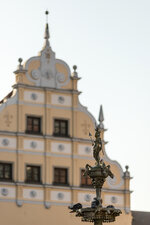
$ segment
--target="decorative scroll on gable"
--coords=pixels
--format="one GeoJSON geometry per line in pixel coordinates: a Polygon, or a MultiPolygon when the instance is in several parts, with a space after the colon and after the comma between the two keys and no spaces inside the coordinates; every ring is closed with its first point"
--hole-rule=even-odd
{"type": "Polygon", "coordinates": [[[46,44],[43,50],[41,51],[40,56],[30,58],[26,63],[25,66],[25,70],[27,70],[26,75],[27,79],[32,82],[37,86],[55,88],[60,88],[61,86],[65,86],[70,80],[71,73],[70,70],[69,66],[63,61],[55,58],[55,53],[54,53],[49,45],[49,42],[46,42],[46,44]]]}

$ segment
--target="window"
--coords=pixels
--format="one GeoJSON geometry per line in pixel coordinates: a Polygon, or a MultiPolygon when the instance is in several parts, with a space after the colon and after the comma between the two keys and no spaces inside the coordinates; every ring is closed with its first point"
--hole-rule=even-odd
{"type": "Polygon", "coordinates": [[[54,168],[54,184],[59,185],[68,185],[68,170],[64,168],[54,168]]]}
{"type": "Polygon", "coordinates": [[[27,116],[27,127],[26,131],[27,133],[40,134],[41,132],[41,118],[39,117],[35,117],[27,116]]]}
{"type": "Polygon", "coordinates": [[[40,174],[40,166],[35,166],[27,165],[26,168],[26,182],[29,183],[41,183],[40,174]]]}
{"type": "Polygon", "coordinates": [[[54,135],[57,136],[66,136],[64,137],[68,136],[68,120],[63,120],[55,119],[54,122],[54,135]]]}
{"type": "Polygon", "coordinates": [[[81,171],[81,186],[87,187],[91,186],[89,187],[93,187],[92,184],[91,180],[89,176],[84,176],[84,174],[85,170],[83,168],[81,171]]]}
{"type": "Polygon", "coordinates": [[[0,180],[3,181],[12,181],[12,164],[8,163],[0,163],[0,180]]]}

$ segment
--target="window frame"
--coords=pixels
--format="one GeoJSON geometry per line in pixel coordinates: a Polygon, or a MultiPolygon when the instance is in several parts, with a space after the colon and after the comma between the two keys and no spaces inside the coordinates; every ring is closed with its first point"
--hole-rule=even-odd
{"type": "Polygon", "coordinates": [[[27,134],[42,135],[42,116],[38,115],[34,115],[28,114],[30,115],[26,115],[26,132],[27,134]],[[37,132],[36,133],[33,129],[33,124],[32,125],[32,130],[30,130],[32,131],[28,130],[28,118],[32,118],[32,123],[33,123],[33,119],[39,119],[39,131],[37,132]]]}
{"type": "MultiPolygon", "coordinates": [[[[26,165],[25,163],[25,183],[32,184],[42,184],[42,178],[41,180],[42,176],[42,169],[41,165],[36,165],[38,164],[34,165],[36,164],[31,164],[27,163],[26,165]],[[29,166],[33,168],[38,167],[39,169],[39,176],[38,174],[39,181],[29,180],[27,178],[27,167],[29,167],[29,166]]],[[[33,176],[33,170],[32,172],[32,178],[33,176]]]]}
{"type": "Polygon", "coordinates": [[[81,168],[80,171],[80,187],[91,188],[93,188],[92,183],[92,181],[91,184],[88,184],[88,180],[90,179],[90,181],[91,181],[90,177],[88,176],[85,177],[82,175],[84,170],[85,173],[85,169],[81,168]],[[82,179],[86,180],[85,181],[85,184],[82,183],[82,179]],[[82,176],[83,176],[83,177],[82,178],[82,176]],[[88,177],[89,177],[89,178],[88,178],[88,177]]]}
{"type": "MultiPolygon", "coordinates": [[[[5,177],[3,176],[3,178],[1,178],[0,177],[0,182],[13,182],[13,163],[12,162],[8,162],[0,161],[0,164],[6,165],[10,165],[12,167],[10,169],[11,177],[7,179],[8,178],[4,178],[5,177]]],[[[3,175],[4,175],[4,167],[3,169],[3,175]]]]}
{"type": "Polygon", "coordinates": [[[54,166],[53,169],[53,185],[62,186],[69,186],[69,168],[65,167],[58,167],[54,166]],[[55,181],[55,169],[57,169],[62,170],[60,169],[66,170],[66,179],[65,177],[66,181],[65,183],[61,183],[60,180],[60,173],[59,176],[59,181],[57,181],[59,182],[55,181]]]}
{"type": "MultiPolygon", "coordinates": [[[[69,132],[69,119],[65,118],[54,118],[53,121],[53,136],[60,137],[70,137],[69,132]],[[63,134],[62,134],[60,130],[58,134],[56,133],[55,132],[55,121],[59,121],[61,124],[62,121],[66,122],[67,126],[67,130],[64,136],[63,134]]],[[[60,128],[60,123],[59,125],[59,130],[60,128]]]]}

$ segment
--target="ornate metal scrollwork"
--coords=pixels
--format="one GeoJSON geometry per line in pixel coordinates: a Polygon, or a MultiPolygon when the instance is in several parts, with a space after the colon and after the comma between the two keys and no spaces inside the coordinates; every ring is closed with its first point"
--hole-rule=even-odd
{"type": "MultiPolygon", "coordinates": [[[[115,217],[120,215],[121,213],[120,209],[117,209],[112,205],[105,207],[102,206],[101,191],[103,185],[107,177],[113,178],[114,176],[112,172],[111,173],[110,165],[106,165],[103,160],[103,159],[100,158],[100,153],[102,150],[102,142],[100,136],[100,129],[98,125],[95,130],[95,140],[92,140],[93,152],[93,157],[94,157],[96,161],[95,166],[93,166],[93,167],[86,163],[84,176],[88,176],[91,178],[93,187],[96,189],[96,199],[95,197],[93,202],[92,200],[91,207],[81,208],[83,207],[74,207],[82,204],[78,203],[71,207],[68,207],[73,210],[70,212],[75,212],[77,216],[82,218],[82,221],[92,222],[96,225],[102,225],[102,222],[113,222],[115,221],[115,217]]],[[[113,197],[112,201],[117,201],[113,197]]]]}

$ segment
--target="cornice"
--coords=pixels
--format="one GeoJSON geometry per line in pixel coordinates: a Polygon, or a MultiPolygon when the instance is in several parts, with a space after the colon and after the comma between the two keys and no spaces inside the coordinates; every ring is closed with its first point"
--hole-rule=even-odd
{"type": "Polygon", "coordinates": [[[18,152],[19,154],[30,155],[46,156],[47,158],[47,156],[51,157],[60,158],[76,159],[80,159],[80,160],[82,159],[87,160],[94,161],[93,157],[88,156],[84,156],[72,154],[57,154],[49,152],[41,151],[42,152],[36,151],[37,152],[33,151],[21,150],[20,149],[16,150],[12,149],[0,149],[0,152],[10,153],[14,153],[18,152]]]}
{"type": "Polygon", "coordinates": [[[59,92],[60,93],[67,93],[76,94],[78,95],[82,93],[82,92],[76,90],[68,89],[53,88],[46,87],[34,86],[25,84],[21,84],[17,83],[19,84],[15,84],[11,87],[13,88],[17,88],[16,89],[20,87],[23,88],[25,88],[35,90],[49,91],[57,93],[59,92]]]}
{"type": "Polygon", "coordinates": [[[64,141],[71,142],[69,141],[84,143],[82,142],[87,143],[91,144],[91,140],[87,139],[77,138],[75,137],[71,138],[73,137],[68,138],[62,137],[57,137],[50,135],[37,135],[27,134],[23,132],[19,132],[5,131],[1,130],[0,133],[2,135],[18,136],[19,138],[19,136],[24,137],[33,138],[44,139],[42,138],[47,139],[49,139],[59,141],[64,141]]]}
{"type": "MultiPolygon", "coordinates": [[[[39,188],[48,188],[62,190],[74,190],[87,192],[91,191],[89,192],[95,192],[95,189],[93,188],[86,188],[78,186],[58,186],[46,183],[38,184],[30,184],[22,182],[0,182],[0,187],[1,185],[4,186],[2,185],[13,186],[18,186],[39,188]]],[[[121,189],[114,189],[102,188],[102,191],[106,193],[120,193],[125,194],[123,193],[130,194],[133,192],[133,191],[121,189]]]]}
{"type": "Polygon", "coordinates": [[[19,69],[13,72],[16,74],[20,74],[18,73],[22,74],[20,73],[24,74],[28,71],[24,69],[21,70],[19,69]]]}
{"type": "Polygon", "coordinates": [[[72,81],[73,80],[77,80],[77,81],[81,79],[81,77],[79,77],[71,76],[72,81]]]}

